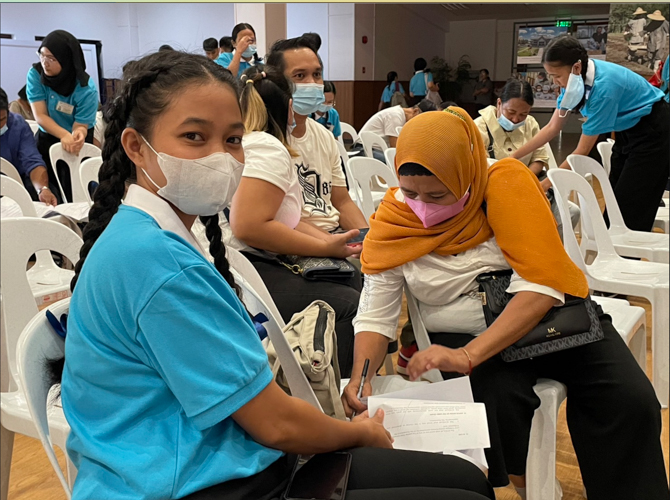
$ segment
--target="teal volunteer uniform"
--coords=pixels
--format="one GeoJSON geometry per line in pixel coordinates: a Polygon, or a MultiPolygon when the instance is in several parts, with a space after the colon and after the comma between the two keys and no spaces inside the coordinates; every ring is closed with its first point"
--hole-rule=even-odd
{"type": "Polygon", "coordinates": [[[68,453],[79,470],[72,499],[127,499],[162,500],[180,498],[213,485],[254,475],[270,467],[284,454],[255,442],[233,419],[231,415],[256,396],[273,380],[266,353],[245,309],[223,277],[204,256],[196,240],[165,201],[136,185],[131,185],[124,202],[87,257],[71,300],[62,388],[63,410],[72,429],[67,443],[68,453]]]}
{"type": "MultiPolygon", "coordinates": [[[[580,111],[587,121],[581,126],[583,134],[592,136],[615,131],[615,141],[612,154],[610,180],[625,222],[631,230],[651,231],[660,202],[668,180],[670,165],[670,108],[661,90],[654,87],[641,76],[620,65],[604,61],[589,59],[585,82],[585,99],[580,111]]],[[[561,105],[563,91],[558,99],[557,106],[561,105]]]]}
{"type": "MultiPolygon", "coordinates": [[[[27,98],[30,103],[44,102],[49,116],[60,127],[71,133],[75,123],[87,126],[86,142],[93,143],[93,136],[99,97],[93,81],[87,73],[83,52],[77,39],[71,34],[62,30],[57,30],[47,34],[38,50],[40,54],[44,48],[48,49],[61,68],[60,74],[48,76],[44,70],[44,64],[49,69],[54,67],[50,57],[44,57],[28,71],[26,88],[27,98]]],[[[51,166],[49,151],[51,146],[61,141],[41,127],[36,134],[38,151],[44,160],[48,172],[50,185],[58,185],[54,171],[58,169],[58,178],[68,200],[73,201],[69,168],[62,161],[57,165],[51,166]]],[[[67,200],[61,200],[61,194],[58,189],[54,194],[59,202],[67,200]]]]}
{"type": "MultiPolygon", "coordinates": [[[[231,52],[229,53],[223,53],[214,61],[218,64],[226,68],[228,68],[233,59],[234,53],[236,52],[231,52]]],[[[240,78],[245,70],[253,65],[249,62],[245,61],[244,59],[240,59],[239,68],[237,78],[240,78]]]]}
{"type": "MultiPolygon", "coordinates": [[[[381,99],[383,103],[391,104],[392,97],[395,92],[399,92],[403,94],[406,92],[403,87],[399,82],[394,82],[391,84],[386,86],[383,91],[381,99]]],[[[432,81],[432,73],[430,76],[430,81],[432,81]]],[[[424,84],[425,87],[425,81],[424,84]]]]}
{"type": "Polygon", "coordinates": [[[331,131],[336,139],[342,135],[339,113],[332,107],[328,112],[324,114],[319,116],[316,112],[311,115],[313,119],[331,131]]]}
{"type": "Polygon", "coordinates": [[[433,81],[432,72],[425,73],[422,69],[421,71],[417,71],[410,81],[410,92],[414,98],[416,104],[427,95],[428,89],[426,83],[426,75],[428,83],[433,81]]]}

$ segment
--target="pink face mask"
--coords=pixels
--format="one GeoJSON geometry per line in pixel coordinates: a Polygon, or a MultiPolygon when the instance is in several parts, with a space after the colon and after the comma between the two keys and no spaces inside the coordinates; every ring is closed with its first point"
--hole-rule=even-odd
{"type": "Polygon", "coordinates": [[[425,228],[429,228],[453,217],[457,215],[464,210],[464,206],[470,195],[468,186],[468,189],[462,198],[452,205],[443,206],[438,204],[426,203],[419,200],[414,200],[406,197],[405,202],[412,210],[422,222],[425,228]]]}

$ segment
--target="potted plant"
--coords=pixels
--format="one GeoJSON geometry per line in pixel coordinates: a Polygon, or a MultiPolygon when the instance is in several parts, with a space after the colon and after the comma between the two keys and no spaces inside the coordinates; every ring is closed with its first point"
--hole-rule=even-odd
{"type": "Polygon", "coordinates": [[[471,64],[467,55],[462,55],[459,60],[456,68],[452,68],[444,59],[436,56],[431,61],[430,67],[434,82],[439,85],[439,92],[443,100],[448,100],[455,101],[459,100],[463,86],[469,79],[469,73],[471,68],[471,64]]]}

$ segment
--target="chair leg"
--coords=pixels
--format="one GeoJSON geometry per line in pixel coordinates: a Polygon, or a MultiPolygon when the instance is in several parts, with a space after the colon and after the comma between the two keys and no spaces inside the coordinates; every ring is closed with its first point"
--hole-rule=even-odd
{"type": "Polygon", "coordinates": [[[13,449],[14,437],[14,433],[6,429],[0,425],[0,500],[8,500],[8,495],[9,483],[13,449]]]}
{"type": "Polygon", "coordinates": [[[68,484],[70,488],[71,492],[77,475],[77,470],[65,451],[66,457],[66,462],[67,476],[68,484]]]}
{"type": "Polygon", "coordinates": [[[387,377],[389,375],[394,375],[395,372],[393,364],[392,356],[389,354],[387,354],[384,364],[387,377]]]}
{"type": "Polygon", "coordinates": [[[634,332],[629,344],[629,348],[640,367],[645,374],[647,370],[647,350],[646,327],[645,321],[643,322],[635,333],[634,332]]]}
{"type": "Polygon", "coordinates": [[[667,306],[670,296],[668,288],[655,288],[652,305],[652,341],[653,375],[652,379],[656,394],[663,408],[668,408],[670,387],[668,370],[669,366],[669,351],[670,349],[668,331],[669,331],[669,318],[667,306]]]}

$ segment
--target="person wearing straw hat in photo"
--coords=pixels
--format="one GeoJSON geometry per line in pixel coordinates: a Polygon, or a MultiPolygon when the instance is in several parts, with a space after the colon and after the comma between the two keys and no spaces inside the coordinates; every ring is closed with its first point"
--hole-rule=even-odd
{"type": "Polygon", "coordinates": [[[643,33],[647,22],[645,18],[647,12],[641,8],[639,6],[633,14],[633,18],[628,22],[626,32],[630,34],[631,38],[630,37],[629,43],[643,43],[643,33]]]}
{"type": "Polygon", "coordinates": [[[660,63],[667,55],[666,51],[667,43],[667,39],[669,32],[669,23],[658,9],[657,10],[647,16],[649,21],[644,30],[649,33],[649,41],[647,47],[650,63],[650,68],[655,71],[660,63]]]}

